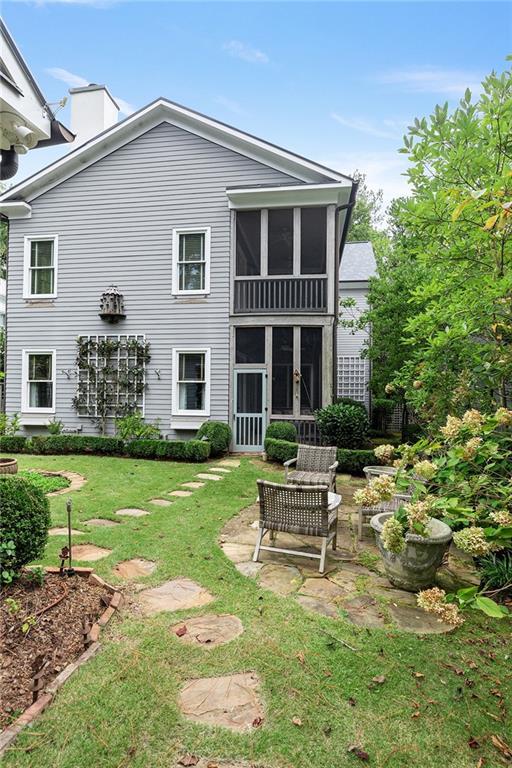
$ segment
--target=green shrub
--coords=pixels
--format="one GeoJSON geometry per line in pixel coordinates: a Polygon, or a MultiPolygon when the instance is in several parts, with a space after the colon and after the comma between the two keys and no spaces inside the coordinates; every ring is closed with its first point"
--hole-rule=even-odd
{"type": "Polygon", "coordinates": [[[279,440],[271,437],[266,437],[264,443],[265,451],[269,460],[283,463],[288,460],[297,456],[297,451],[298,447],[297,443],[283,440],[279,440]]]}
{"type": "Polygon", "coordinates": [[[55,419],[50,420],[47,425],[47,429],[50,435],[61,435],[64,425],[63,421],[55,419]]]}
{"type": "Polygon", "coordinates": [[[362,402],[349,397],[339,397],[333,402],[336,404],[348,405],[352,405],[361,409],[367,414],[367,410],[366,405],[362,402]]]}
{"type": "Polygon", "coordinates": [[[41,557],[46,544],[50,522],[49,503],[43,492],[32,485],[25,478],[12,476],[0,476],[0,542],[4,556],[0,571],[3,581],[10,581],[20,568],[33,560],[41,557]],[[5,554],[11,541],[14,545],[14,549],[6,559],[5,554]]]}
{"type": "Polygon", "coordinates": [[[211,444],[211,456],[218,456],[228,451],[232,436],[232,431],[228,424],[220,421],[207,421],[201,425],[196,436],[197,440],[204,438],[211,444]]]}
{"type": "Polygon", "coordinates": [[[20,417],[18,413],[13,414],[11,418],[6,413],[0,413],[0,435],[15,436],[18,431],[20,427],[20,417]]]}
{"type": "Polygon", "coordinates": [[[340,448],[358,449],[363,445],[369,428],[368,414],[358,406],[351,404],[336,403],[316,411],[315,418],[325,443],[329,445],[334,445],[340,448]]]}
{"type": "Polygon", "coordinates": [[[2,435],[0,438],[0,452],[5,453],[20,453],[27,452],[27,445],[28,441],[27,437],[19,435],[14,436],[6,435],[2,435]]]}
{"type": "Polygon", "coordinates": [[[111,455],[124,455],[124,442],[118,438],[81,435],[54,435],[46,436],[38,435],[30,438],[29,449],[32,453],[45,455],[54,454],[88,454],[111,455]]]}
{"type": "Polygon", "coordinates": [[[202,462],[207,460],[210,454],[210,443],[206,441],[195,440],[183,441],[149,440],[135,440],[127,444],[126,449],[126,453],[133,458],[154,459],[164,459],[181,461],[202,462]]]}
{"type": "Polygon", "coordinates": [[[286,421],[276,421],[269,424],[266,430],[266,438],[273,438],[279,440],[284,440],[290,442],[297,442],[297,431],[295,426],[292,422],[286,421]]]}
{"type": "Polygon", "coordinates": [[[345,474],[349,474],[363,476],[363,468],[366,466],[378,465],[380,463],[374,454],[372,450],[356,449],[347,449],[339,448],[337,452],[338,467],[337,472],[345,474]]]}
{"type": "Polygon", "coordinates": [[[50,493],[69,487],[70,481],[62,475],[46,475],[40,472],[29,470],[24,470],[18,473],[18,476],[24,477],[30,484],[42,490],[45,494],[50,493]]]}
{"type": "Polygon", "coordinates": [[[502,597],[506,597],[512,594],[512,549],[508,549],[501,551],[492,553],[480,559],[478,563],[481,579],[482,588],[486,590],[504,590],[502,597]]]}
{"type": "Polygon", "coordinates": [[[116,432],[118,437],[124,441],[136,439],[161,439],[161,434],[158,421],[154,424],[146,423],[139,411],[125,416],[116,420],[116,432]]]}

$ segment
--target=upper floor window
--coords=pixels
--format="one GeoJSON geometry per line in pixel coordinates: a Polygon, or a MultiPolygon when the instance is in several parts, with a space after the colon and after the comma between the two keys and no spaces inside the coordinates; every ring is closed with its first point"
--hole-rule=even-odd
{"type": "Polygon", "coordinates": [[[173,349],[173,381],[174,385],[173,400],[173,415],[209,415],[210,369],[210,349],[173,349]]]}
{"type": "Polygon", "coordinates": [[[322,207],[301,208],[301,274],[325,274],[326,270],[326,249],[327,227],[326,209],[322,207]]]}
{"type": "Polygon", "coordinates": [[[294,248],[294,224],[293,220],[294,216],[292,208],[288,209],[270,209],[268,212],[268,275],[288,275],[293,274],[294,248]]]}
{"type": "Polygon", "coordinates": [[[24,351],[22,371],[23,382],[22,395],[22,412],[35,412],[50,413],[55,411],[55,351],[24,351]]]}
{"type": "Polygon", "coordinates": [[[54,298],[57,294],[57,266],[58,236],[49,237],[25,237],[24,267],[24,298],[54,298]]]}
{"type": "Polygon", "coordinates": [[[261,213],[258,209],[251,211],[241,211],[237,212],[236,221],[236,274],[240,276],[255,276],[260,274],[261,260],[261,213]]]}
{"type": "Polygon", "coordinates": [[[185,228],[173,230],[173,294],[202,294],[209,293],[210,236],[210,228],[185,228]]]}

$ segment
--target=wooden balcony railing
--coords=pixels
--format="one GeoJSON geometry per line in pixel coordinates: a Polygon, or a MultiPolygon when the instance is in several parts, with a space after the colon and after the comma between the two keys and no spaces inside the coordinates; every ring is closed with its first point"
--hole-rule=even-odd
{"type": "Polygon", "coordinates": [[[270,313],[309,312],[325,313],[327,309],[327,277],[305,277],[273,278],[269,277],[234,279],[234,313],[270,313]]]}

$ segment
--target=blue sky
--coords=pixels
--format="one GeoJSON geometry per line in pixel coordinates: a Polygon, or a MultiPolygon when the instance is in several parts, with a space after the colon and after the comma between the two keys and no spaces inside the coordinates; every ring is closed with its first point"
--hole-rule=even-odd
{"type": "MultiPolygon", "coordinates": [[[[512,9],[506,2],[324,2],[232,2],[228,3],[118,2],[107,0],[39,0],[3,1],[3,17],[49,102],[58,102],[72,85],[88,82],[106,83],[115,97],[122,100],[125,113],[138,109],[159,96],[165,96],[345,172],[366,171],[370,185],[383,188],[387,200],[407,190],[401,173],[408,161],[396,152],[405,128],[413,118],[429,114],[435,104],[447,100],[455,105],[467,86],[477,89],[481,78],[492,69],[502,70],[511,47],[512,9]]],[[[63,153],[61,149],[31,151],[21,162],[20,180],[63,153]]],[[[65,123],[69,116],[67,106],[58,116],[65,123]]]]}

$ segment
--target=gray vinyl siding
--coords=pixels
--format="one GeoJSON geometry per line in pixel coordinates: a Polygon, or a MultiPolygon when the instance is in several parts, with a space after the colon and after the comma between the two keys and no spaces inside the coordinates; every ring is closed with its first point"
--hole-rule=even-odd
{"type": "Polygon", "coordinates": [[[85,334],[144,334],[151,345],[151,360],[148,366],[144,416],[150,420],[160,419],[162,432],[173,437],[186,437],[188,433],[171,429],[172,351],[175,347],[211,347],[211,390],[210,419],[229,419],[229,358],[230,214],[224,189],[228,186],[297,181],[287,175],[164,122],[31,202],[32,218],[10,222],[8,289],[8,327],[6,409],[9,414],[21,411],[21,369],[23,349],[55,349],[57,377],[56,417],[72,428],[82,425],[83,433],[95,433],[91,420],[77,417],[71,403],[77,385],[74,377],[77,335],[85,334]],[[172,298],[172,229],[196,225],[211,227],[210,295],[204,298],[172,298]],[[58,263],[58,295],[54,303],[39,307],[23,301],[23,236],[59,236],[58,263]],[[112,326],[98,318],[100,294],[113,282],[124,295],[126,320],[112,326]]]}

